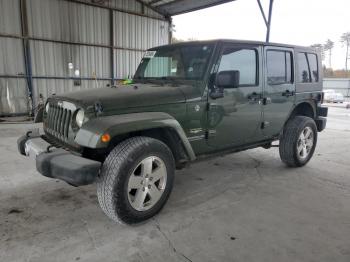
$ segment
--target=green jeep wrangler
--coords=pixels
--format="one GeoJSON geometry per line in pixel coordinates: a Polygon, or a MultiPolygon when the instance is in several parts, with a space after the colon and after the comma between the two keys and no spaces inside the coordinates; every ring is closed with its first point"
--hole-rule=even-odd
{"type": "Polygon", "coordinates": [[[160,211],[168,199],[173,186],[175,169],[179,169],[191,162],[212,156],[240,151],[258,147],[270,148],[273,141],[279,140],[279,151],[282,161],[289,167],[301,167],[310,160],[316,147],[317,135],[326,125],[327,108],[320,106],[323,100],[321,59],[319,54],[310,48],[259,42],[224,40],[182,43],[152,48],[146,52],[133,78],[133,84],[112,86],[75,92],[62,95],[54,95],[47,100],[43,114],[43,135],[37,130],[29,131],[17,141],[20,154],[35,158],[37,170],[44,176],[63,180],[76,187],[96,182],[98,199],[102,209],[112,220],[128,224],[138,223],[152,217],[160,211]]]}

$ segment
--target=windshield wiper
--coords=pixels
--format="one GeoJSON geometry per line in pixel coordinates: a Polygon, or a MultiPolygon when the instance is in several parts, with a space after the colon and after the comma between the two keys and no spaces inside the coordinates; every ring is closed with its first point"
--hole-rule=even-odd
{"type": "Polygon", "coordinates": [[[161,77],[162,80],[170,81],[169,80],[175,85],[178,85],[183,83],[182,79],[181,79],[174,77],[161,77]]]}
{"type": "Polygon", "coordinates": [[[147,83],[147,80],[149,79],[139,76],[135,77],[134,77],[133,81],[134,79],[134,83],[136,79],[136,82],[147,83]]]}
{"type": "Polygon", "coordinates": [[[160,77],[146,77],[136,76],[138,77],[134,78],[136,80],[143,83],[151,82],[156,83],[160,81],[163,85],[164,84],[167,82],[171,82],[171,84],[175,86],[182,84],[183,84],[184,79],[180,79],[176,77],[170,77],[166,76],[160,77]]]}

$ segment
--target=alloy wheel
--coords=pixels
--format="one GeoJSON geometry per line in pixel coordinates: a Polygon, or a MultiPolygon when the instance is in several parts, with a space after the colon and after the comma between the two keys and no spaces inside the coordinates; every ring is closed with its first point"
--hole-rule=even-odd
{"type": "Polygon", "coordinates": [[[130,176],[128,183],[128,199],[130,204],[135,210],[140,211],[144,211],[148,210],[154,206],[158,202],[162,196],[166,187],[167,179],[167,172],[165,164],[159,157],[153,156],[149,156],[141,161],[134,170],[130,176]]]}

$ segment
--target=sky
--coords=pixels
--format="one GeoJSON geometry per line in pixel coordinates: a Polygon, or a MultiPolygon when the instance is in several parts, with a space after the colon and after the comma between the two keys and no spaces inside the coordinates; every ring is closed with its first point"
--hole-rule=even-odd
{"type": "MultiPolygon", "coordinates": [[[[345,47],[339,42],[341,34],[350,31],[350,0],[274,0],[270,41],[274,42],[308,46],[312,44],[319,43],[324,44],[328,38],[335,42],[335,46],[332,52],[332,69],[345,69],[345,47]]],[[[201,40],[222,38],[252,40],[264,41],[266,34],[266,28],[256,0],[236,0],[236,1],[197,11],[172,17],[175,28],[174,37],[185,40],[192,39],[201,40]]],[[[267,14],[268,8],[269,0],[261,0],[267,14]]],[[[329,61],[327,54],[324,63],[328,67],[329,61]]]]}

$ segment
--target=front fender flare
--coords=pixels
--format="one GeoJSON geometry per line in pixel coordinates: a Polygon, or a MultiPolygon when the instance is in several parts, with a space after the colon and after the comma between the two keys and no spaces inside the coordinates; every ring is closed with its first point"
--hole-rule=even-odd
{"type": "Polygon", "coordinates": [[[184,131],[179,122],[167,113],[159,112],[146,112],[142,113],[133,113],[109,116],[95,118],[87,121],[77,133],[75,140],[76,143],[84,147],[93,148],[106,148],[109,144],[101,142],[101,136],[107,132],[112,138],[116,136],[138,131],[148,130],[156,128],[170,128],[174,130],[181,140],[190,160],[195,160],[195,155],[191,145],[184,131]]]}

